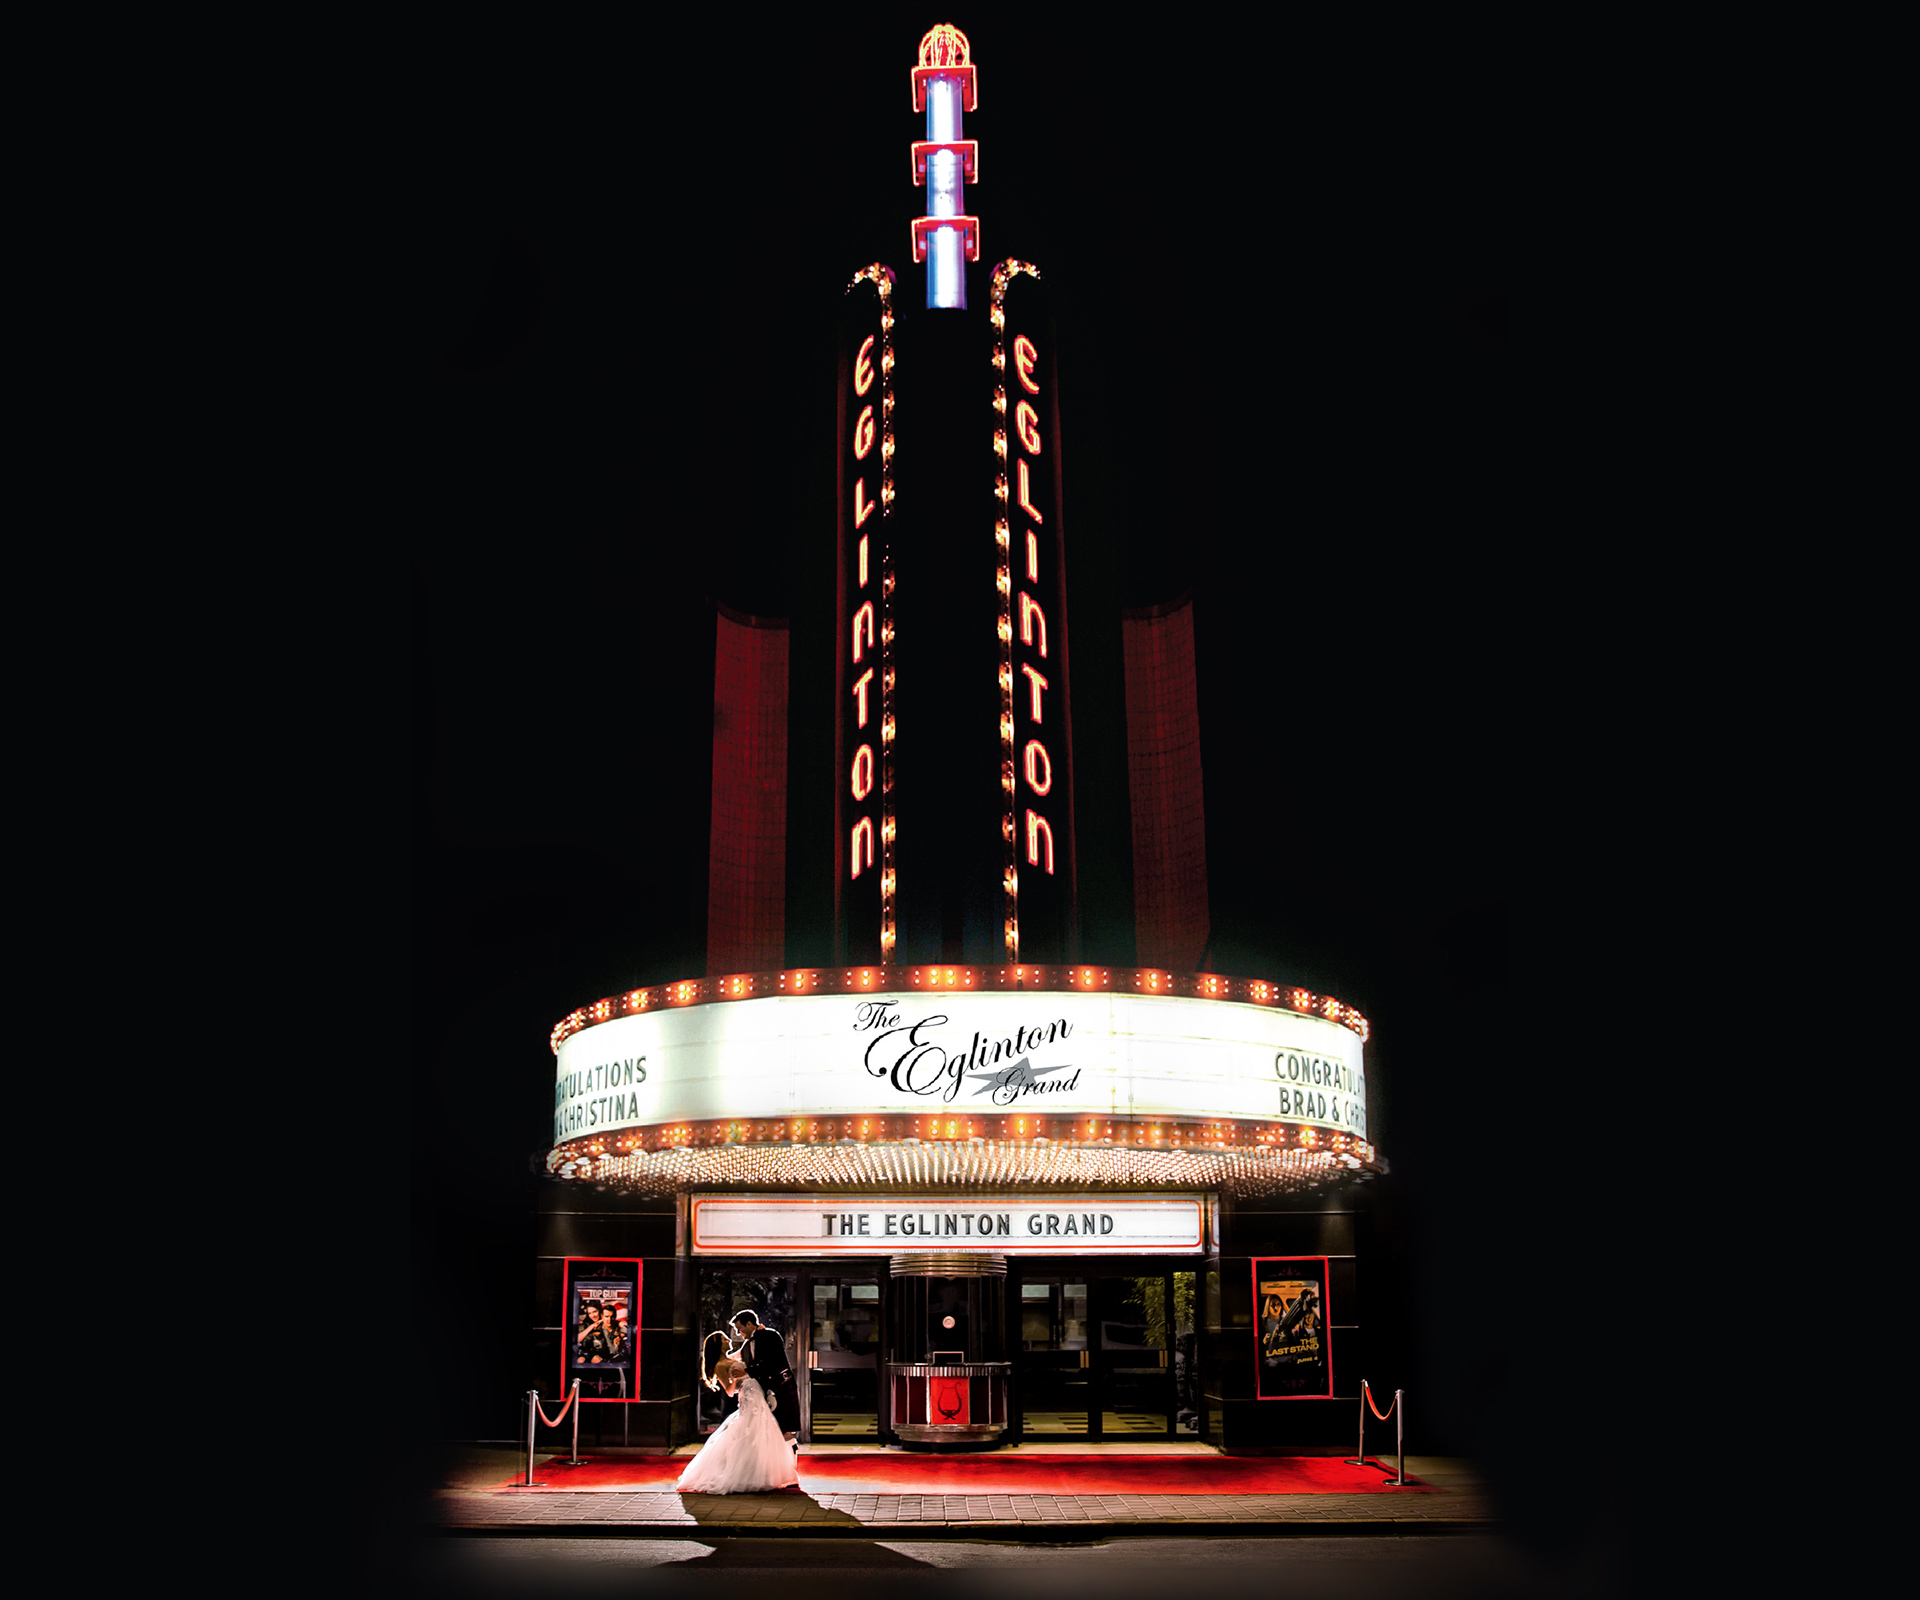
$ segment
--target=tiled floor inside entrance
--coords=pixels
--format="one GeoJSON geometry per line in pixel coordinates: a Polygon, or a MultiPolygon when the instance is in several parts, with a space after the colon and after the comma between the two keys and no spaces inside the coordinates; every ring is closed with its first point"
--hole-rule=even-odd
{"type": "MultiPolygon", "coordinates": [[[[812,1437],[816,1440],[840,1441],[878,1438],[877,1419],[873,1413],[843,1413],[815,1410],[812,1417],[812,1437]]],[[[1125,1411],[1103,1411],[1102,1430],[1106,1438],[1166,1438],[1167,1421],[1163,1414],[1125,1411]]],[[[1066,1412],[1027,1410],[1021,1418],[1026,1433],[1045,1435],[1087,1435],[1089,1415],[1084,1411],[1066,1412]]],[[[1191,1429],[1183,1429],[1175,1437],[1197,1438],[1191,1429]]]]}
{"type": "Polygon", "coordinates": [[[878,1439],[877,1416],[873,1413],[837,1413],[814,1410],[812,1417],[812,1435],[814,1439],[847,1440],[862,1438],[878,1439]]]}
{"type": "MultiPolygon", "coordinates": [[[[1167,1437],[1167,1419],[1163,1413],[1143,1413],[1127,1411],[1104,1411],[1101,1416],[1104,1437],[1167,1437]]],[[[1026,1433],[1051,1435],[1068,1434],[1086,1435],[1088,1428],[1088,1413],[1081,1411],[1058,1412],[1028,1409],[1022,1413],[1022,1426],[1026,1433]]],[[[1196,1438],[1191,1429],[1181,1429],[1176,1437],[1196,1438]]]]}

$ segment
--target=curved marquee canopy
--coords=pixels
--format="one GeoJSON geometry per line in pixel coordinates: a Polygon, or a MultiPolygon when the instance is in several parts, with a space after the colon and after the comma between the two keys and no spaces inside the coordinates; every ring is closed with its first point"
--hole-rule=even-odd
{"type": "Polygon", "coordinates": [[[1260,981],[1134,968],[940,967],[823,969],[705,979],[637,991],[574,1013],[553,1031],[556,1066],[549,1172],[662,1192],[711,1182],[879,1187],[910,1183],[975,1186],[1181,1183],[1272,1191],[1309,1186],[1381,1163],[1367,1136],[1363,1017],[1337,1001],[1260,981]]]}

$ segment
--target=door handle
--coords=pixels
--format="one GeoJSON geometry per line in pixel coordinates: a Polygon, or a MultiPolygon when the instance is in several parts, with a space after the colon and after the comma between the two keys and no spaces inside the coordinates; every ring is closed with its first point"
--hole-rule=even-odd
{"type": "Polygon", "coordinates": [[[1079,1352],[1079,1365],[1082,1369],[1089,1367],[1089,1352],[1083,1350],[1079,1352]]]}
{"type": "Polygon", "coordinates": [[[810,1349],[807,1353],[807,1367],[811,1370],[817,1369],[818,1365],[818,1352],[810,1349]]]}
{"type": "Polygon", "coordinates": [[[1168,1353],[1164,1350],[1158,1351],[1158,1364],[1163,1369],[1167,1367],[1168,1361],[1168,1353]]]}

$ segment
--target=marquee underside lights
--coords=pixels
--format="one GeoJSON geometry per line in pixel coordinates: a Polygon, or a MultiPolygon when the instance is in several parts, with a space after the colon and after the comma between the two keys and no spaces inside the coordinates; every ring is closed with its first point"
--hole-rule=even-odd
{"type": "Polygon", "coordinates": [[[840,1191],[885,1193],[907,1187],[976,1191],[1054,1189],[1065,1191],[1199,1188],[1249,1196],[1302,1194],[1386,1170],[1384,1160],[1351,1152],[1266,1146],[1224,1150],[1165,1150],[984,1140],[964,1143],[817,1144],[773,1142],[624,1153],[577,1148],[555,1149],[547,1162],[551,1175],[645,1195],[667,1195],[707,1184],[743,1188],[814,1186],[840,1191]]]}

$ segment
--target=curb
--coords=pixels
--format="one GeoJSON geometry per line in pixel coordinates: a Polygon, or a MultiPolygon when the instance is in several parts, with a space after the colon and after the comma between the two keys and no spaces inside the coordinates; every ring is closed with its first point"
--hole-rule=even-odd
{"type": "Polygon", "coordinates": [[[1055,1544],[1104,1542],[1117,1537],[1178,1535],[1188,1537],[1451,1536],[1497,1532],[1501,1524],[1489,1517],[1441,1519],[1136,1520],[1101,1522],[1006,1521],[855,1523],[763,1523],[616,1522],[490,1523],[437,1524],[427,1531],[448,1537],[637,1538],[839,1538],[852,1539],[987,1540],[1055,1544]]]}

